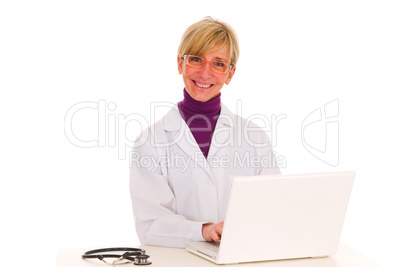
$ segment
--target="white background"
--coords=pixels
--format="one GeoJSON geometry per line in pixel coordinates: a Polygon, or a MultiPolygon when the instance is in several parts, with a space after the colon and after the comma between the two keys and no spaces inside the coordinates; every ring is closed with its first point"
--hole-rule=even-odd
{"type": "MultiPolygon", "coordinates": [[[[235,113],[240,99],[244,118],[256,114],[287,116],[276,125],[277,142],[274,149],[287,160],[283,173],[349,170],[356,170],[357,175],[341,240],[383,266],[396,266],[401,249],[401,185],[400,156],[402,131],[400,125],[401,107],[399,93],[402,89],[402,10],[399,1],[281,1],[264,3],[260,1],[81,1],[2,1],[0,5],[0,47],[1,129],[0,133],[1,173],[0,197],[1,215],[0,239],[2,255],[2,266],[21,266],[18,260],[23,256],[31,266],[53,266],[58,248],[67,247],[95,248],[105,246],[137,245],[128,187],[128,160],[118,156],[141,130],[140,123],[127,119],[142,116],[147,123],[151,121],[150,103],[162,101],[174,103],[182,99],[183,82],[177,72],[176,55],[180,38],[186,27],[208,15],[230,23],[239,35],[241,52],[236,73],[231,84],[222,89],[222,101],[235,113]],[[315,157],[304,148],[301,137],[301,123],[312,112],[334,100],[339,100],[339,150],[330,152],[339,157],[339,164],[332,166],[315,157]],[[84,101],[111,104],[106,111],[105,128],[98,129],[98,109],[87,109],[76,113],[71,126],[75,135],[85,141],[98,139],[99,146],[91,148],[81,148],[71,143],[65,135],[65,116],[70,108],[84,101]],[[39,252],[46,252],[47,256],[33,256],[39,252]]],[[[325,124],[316,124],[318,128],[311,128],[309,142],[316,147],[325,142],[325,124]]]]}

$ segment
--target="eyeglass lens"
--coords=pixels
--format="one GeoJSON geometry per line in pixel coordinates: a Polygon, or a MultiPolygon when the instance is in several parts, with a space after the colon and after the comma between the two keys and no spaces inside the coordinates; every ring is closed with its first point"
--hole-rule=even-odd
{"type": "Polygon", "coordinates": [[[190,55],[188,56],[187,57],[187,64],[188,64],[193,67],[198,68],[203,68],[207,62],[210,64],[210,67],[212,71],[219,73],[225,73],[228,71],[229,67],[230,66],[226,63],[218,61],[214,61],[210,62],[206,61],[204,58],[190,55]]]}

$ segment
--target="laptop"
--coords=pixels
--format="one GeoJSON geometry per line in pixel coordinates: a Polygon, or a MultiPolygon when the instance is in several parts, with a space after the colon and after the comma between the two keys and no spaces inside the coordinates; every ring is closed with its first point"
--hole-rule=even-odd
{"type": "Polygon", "coordinates": [[[353,184],[355,172],[333,172],[327,173],[277,175],[237,177],[233,178],[223,230],[220,242],[201,242],[191,241],[186,244],[186,249],[193,253],[217,264],[225,264],[300,258],[317,257],[325,257],[336,253],[353,184]]]}

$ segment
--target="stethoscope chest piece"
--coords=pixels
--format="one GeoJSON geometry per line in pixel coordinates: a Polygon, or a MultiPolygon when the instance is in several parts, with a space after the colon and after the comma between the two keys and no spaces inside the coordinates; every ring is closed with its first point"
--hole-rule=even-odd
{"type": "Polygon", "coordinates": [[[137,255],[135,262],[134,260],[134,265],[149,265],[153,263],[151,262],[150,261],[149,263],[148,258],[151,256],[143,254],[138,256],[137,255]]]}

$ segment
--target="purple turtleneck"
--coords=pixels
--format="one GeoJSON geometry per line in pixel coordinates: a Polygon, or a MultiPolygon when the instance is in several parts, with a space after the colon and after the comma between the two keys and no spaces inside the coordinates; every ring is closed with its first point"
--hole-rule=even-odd
{"type": "Polygon", "coordinates": [[[189,95],[184,88],[184,98],[178,105],[182,118],[184,119],[190,129],[202,152],[205,158],[207,158],[210,146],[213,133],[220,113],[221,107],[221,103],[220,94],[214,98],[206,102],[202,102],[195,100],[189,95]]]}

